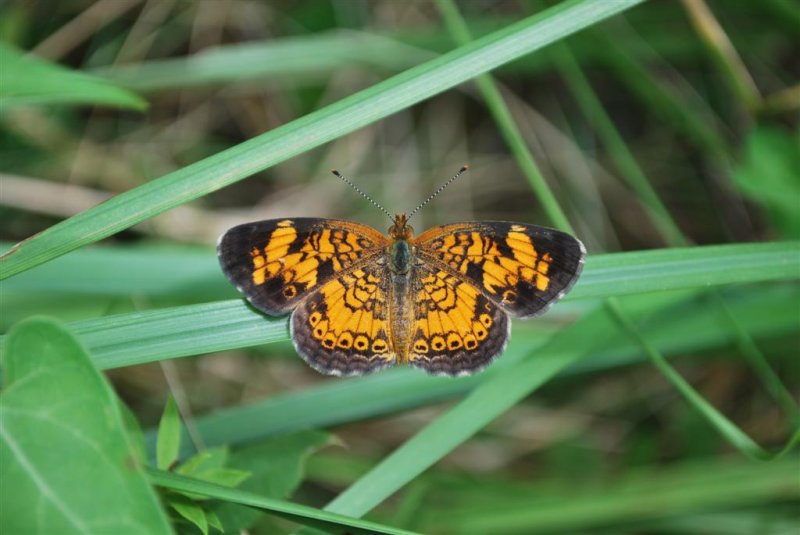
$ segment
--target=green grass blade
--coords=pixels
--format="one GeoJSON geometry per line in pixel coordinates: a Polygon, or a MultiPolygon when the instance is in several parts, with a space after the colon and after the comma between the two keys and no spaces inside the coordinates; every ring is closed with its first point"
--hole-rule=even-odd
{"type": "Polygon", "coordinates": [[[337,138],[423,100],[633,6],[643,0],[621,0],[614,2],[599,0],[569,0],[543,12],[395,76],[340,101],[222,152],[117,196],[104,203],[62,222],[19,244],[2,258],[0,279],[6,278],[73,250],[111,235],[162,212],[216,190],[303,152],[337,138]]]}
{"type": "MultiPolygon", "coordinates": [[[[238,299],[115,315],[70,323],[70,327],[90,349],[98,366],[104,369],[270,343],[288,339],[287,318],[268,318],[251,308],[242,300],[238,299]]],[[[589,256],[581,278],[567,299],[574,300],[659,291],[687,289],[739,283],[800,279],[800,242],[755,243],[648,251],[589,256]]],[[[13,287],[13,281],[3,282],[4,292],[7,286],[13,287]]],[[[227,285],[219,275],[219,284],[227,285]]]]}
{"type": "Polygon", "coordinates": [[[117,87],[107,80],[71,70],[24,53],[0,41],[0,65],[3,71],[0,77],[0,112],[4,112],[13,107],[24,106],[65,105],[103,105],[138,110],[144,110],[148,105],[146,101],[130,91],[117,87]]]}
{"type": "Polygon", "coordinates": [[[639,198],[657,228],[665,238],[668,245],[675,246],[686,246],[688,243],[679,227],[655,191],[590,85],[580,66],[566,45],[558,44],[551,48],[556,66],[561,73],[583,113],[599,135],[621,175],[639,198]]]}
{"type": "Polygon", "coordinates": [[[295,522],[322,529],[331,533],[340,533],[413,535],[413,532],[397,529],[371,522],[327,512],[311,507],[257,495],[252,493],[199,480],[164,471],[148,468],[147,474],[151,482],[155,485],[175,491],[202,495],[221,500],[257,508],[295,522]]]}
{"type": "MultiPolygon", "coordinates": [[[[491,75],[485,74],[477,77],[476,82],[480,92],[497,126],[504,138],[539,202],[553,225],[560,230],[574,234],[574,230],[541,172],[526,144],[518,127],[499,89],[491,75]]],[[[458,44],[462,46],[471,42],[472,38],[466,24],[453,0],[437,0],[436,4],[448,30],[458,44]]]]}
{"type": "MultiPolygon", "coordinates": [[[[378,416],[449,399],[468,392],[504,367],[529,354],[535,354],[537,359],[547,357],[537,349],[541,341],[514,336],[508,350],[499,361],[482,374],[456,379],[431,377],[413,370],[398,369],[367,377],[325,382],[319,386],[301,391],[282,394],[247,405],[223,410],[198,418],[195,423],[204,443],[211,446],[249,442],[275,435],[311,428],[322,428],[378,416]]],[[[696,353],[705,349],[721,347],[734,341],[735,333],[730,331],[727,321],[715,307],[698,307],[692,298],[655,315],[642,330],[658,349],[668,355],[689,351],[696,353]]],[[[800,319],[793,315],[800,292],[784,286],[768,289],[762,288],[729,297],[732,312],[746,325],[747,333],[754,337],[778,336],[800,331],[800,319]]],[[[638,346],[629,339],[622,339],[619,344],[610,345],[593,354],[591,359],[563,370],[559,375],[590,372],[641,361],[642,357],[638,346]]],[[[155,449],[156,433],[151,429],[146,436],[149,450],[155,449]]],[[[184,435],[182,457],[192,452],[191,441],[184,435]]],[[[654,307],[663,306],[662,301],[648,298],[654,307]]]]}
{"type": "Polygon", "coordinates": [[[612,343],[621,336],[613,330],[614,325],[604,307],[598,307],[553,337],[538,353],[540,357],[523,360],[505,368],[484,381],[454,407],[421,430],[326,506],[326,510],[353,516],[362,516],[396,492],[496,418],[569,365],[573,364],[593,350],[612,343]],[[546,353],[546,358],[541,358],[542,353],[546,353]]]}
{"type": "MultiPolygon", "coordinates": [[[[505,492],[495,491],[490,498],[483,494],[472,502],[473,507],[442,508],[424,515],[419,524],[427,532],[436,533],[445,530],[467,534],[504,533],[588,533],[607,523],[616,526],[664,518],[666,510],[676,518],[695,512],[735,510],[750,507],[756,503],[796,502],[800,494],[796,476],[797,466],[796,460],[785,459],[768,465],[722,460],[704,459],[670,464],[668,469],[662,466],[639,469],[610,480],[583,486],[544,482],[536,484],[517,485],[505,492]]],[[[773,523],[762,518],[748,533],[775,533],[764,528],[773,523]]],[[[674,533],[690,533],[705,532],[705,528],[678,530],[674,533]]],[[[625,532],[651,532],[635,524],[625,532]]],[[[725,529],[711,533],[730,533],[725,529]]],[[[663,532],[663,525],[653,530],[663,532]]]]}
{"type": "Polygon", "coordinates": [[[784,447],[780,451],[773,453],[768,452],[757,444],[738,427],[715,408],[684,379],[666,360],[663,356],[639,331],[615,298],[609,298],[606,302],[607,307],[623,330],[640,345],[644,352],[658,369],[695,409],[707,419],[709,423],[717,429],[722,436],[744,455],[753,459],[762,460],[772,460],[783,456],[800,442],[800,427],[794,431],[784,447]]]}

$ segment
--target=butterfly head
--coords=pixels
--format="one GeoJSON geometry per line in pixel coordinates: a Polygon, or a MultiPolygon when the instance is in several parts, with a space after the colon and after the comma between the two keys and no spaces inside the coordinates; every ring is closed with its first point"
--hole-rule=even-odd
{"type": "Polygon", "coordinates": [[[405,213],[396,214],[393,218],[393,224],[388,233],[393,240],[410,240],[413,236],[414,230],[408,223],[408,217],[405,213]]]}

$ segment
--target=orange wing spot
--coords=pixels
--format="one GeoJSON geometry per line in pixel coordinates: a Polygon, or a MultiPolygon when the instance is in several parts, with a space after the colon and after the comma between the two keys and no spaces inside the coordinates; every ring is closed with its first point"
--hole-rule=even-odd
{"type": "Polygon", "coordinates": [[[470,334],[466,334],[463,339],[464,341],[464,345],[467,350],[471,350],[475,349],[478,345],[478,343],[474,335],[470,334]]]}
{"type": "Polygon", "coordinates": [[[446,345],[445,341],[443,337],[438,335],[433,337],[431,344],[431,348],[436,351],[441,351],[445,349],[446,345]]]}
{"type": "Polygon", "coordinates": [[[491,326],[493,322],[492,317],[488,314],[484,314],[486,313],[480,315],[479,319],[481,324],[487,328],[491,326]]]}
{"type": "Polygon", "coordinates": [[[253,256],[253,264],[254,268],[261,268],[265,266],[266,261],[264,257],[260,255],[256,255],[258,256],[253,256]]]}
{"type": "Polygon", "coordinates": [[[536,268],[538,272],[546,275],[549,269],[550,262],[543,259],[543,260],[539,261],[537,264],[536,268]]]}
{"type": "Polygon", "coordinates": [[[549,283],[549,277],[540,273],[536,278],[536,286],[538,290],[543,291],[547,290],[549,283]]]}
{"type": "Polygon", "coordinates": [[[314,338],[318,339],[322,339],[328,331],[328,320],[324,320],[318,322],[313,331],[314,338]]]}
{"type": "Polygon", "coordinates": [[[252,280],[255,285],[260,285],[264,284],[266,277],[265,272],[265,268],[262,267],[253,271],[252,276],[252,280]]]}
{"type": "Polygon", "coordinates": [[[382,340],[375,340],[372,344],[372,348],[373,352],[378,353],[383,353],[387,351],[388,350],[388,346],[386,342],[382,340]]]}
{"type": "Polygon", "coordinates": [[[349,349],[353,343],[353,335],[349,332],[343,332],[339,337],[337,341],[337,346],[345,349],[349,349]]]}
{"type": "Polygon", "coordinates": [[[467,248],[466,253],[467,257],[479,257],[483,256],[483,240],[481,235],[476,232],[472,232],[471,235],[472,244],[467,248]]]}
{"type": "Polygon", "coordinates": [[[532,281],[536,274],[536,272],[531,268],[527,267],[523,267],[520,271],[520,275],[523,280],[528,281],[532,281]]]}
{"type": "Polygon", "coordinates": [[[282,294],[288,299],[291,299],[297,295],[297,288],[293,285],[288,285],[283,288],[282,294]]]}
{"type": "MultiPolygon", "coordinates": [[[[489,275],[489,277],[499,282],[505,281],[507,271],[497,264],[492,262],[487,262],[483,265],[485,273],[489,275]]],[[[492,294],[496,294],[497,292],[496,286],[501,286],[493,282],[484,276],[483,283],[485,289],[492,294]]]]}
{"type": "Polygon", "coordinates": [[[320,321],[322,319],[322,315],[319,311],[315,311],[309,315],[308,321],[309,323],[312,327],[317,325],[320,321]]]}
{"type": "Polygon", "coordinates": [[[447,346],[450,351],[457,350],[463,347],[463,342],[461,338],[455,333],[450,333],[447,338],[447,346]]]}
{"type": "Polygon", "coordinates": [[[336,336],[332,333],[328,332],[322,340],[321,343],[325,348],[329,349],[333,349],[336,344],[336,336]]]}
{"type": "Polygon", "coordinates": [[[292,220],[287,219],[279,222],[277,224],[278,227],[292,227],[293,223],[292,220]]]}
{"type": "Polygon", "coordinates": [[[507,291],[503,292],[502,298],[504,302],[510,304],[515,302],[517,298],[517,293],[511,290],[505,290],[507,291]]]}
{"type": "Polygon", "coordinates": [[[353,345],[357,350],[364,351],[369,347],[369,341],[366,336],[362,335],[357,335],[354,341],[353,345]]]}
{"type": "Polygon", "coordinates": [[[413,348],[415,352],[420,353],[428,353],[429,349],[428,343],[425,340],[421,339],[417,339],[414,343],[413,348]]]}
{"type": "Polygon", "coordinates": [[[481,341],[487,337],[488,333],[486,329],[481,323],[476,321],[477,322],[473,322],[473,332],[478,340],[481,341]]]}

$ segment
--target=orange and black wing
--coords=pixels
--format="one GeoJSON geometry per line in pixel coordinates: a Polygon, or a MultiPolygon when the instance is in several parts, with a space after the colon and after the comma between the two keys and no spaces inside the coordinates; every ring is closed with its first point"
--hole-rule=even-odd
{"type": "Polygon", "coordinates": [[[531,317],[543,313],[572,287],[581,273],[585,252],[583,244],[571,235],[553,229],[520,223],[489,221],[451,224],[433,228],[422,233],[415,241],[419,258],[463,281],[469,281],[486,297],[503,310],[517,317],[531,317]]]}
{"type": "Polygon", "coordinates": [[[510,335],[510,322],[507,314],[485,296],[473,282],[428,263],[416,267],[413,289],[414,312],[408,359],[409,364],[435,375],[461,376],[471,374],[481,370],[503,351],[510,335]]]}
{"type": "Polygon", "coordinates": [[[388,239],[370,227],[346,221],[312,218],[268,220],[244,224],[232,228],[220,237],[217,248],[220,264],[226,276],[256,308],[270,315],[282,315],[292,310],[302,298],[334,278],[339,273],[350,269],[382,251],[388,239]]]}
{"type": "Polygon", "coordinates": [[[392,345],[387,298],[389,281],[385,266],[377,262],[370,262],[365,265],[341,274],[323,285],[301,302],[292,315],[290,326],[293,340],[296,349],[303,359],[319,372],[331,375],[360,375],[370,373],[394,364],[396,360],[396,354],[392,345]]]}

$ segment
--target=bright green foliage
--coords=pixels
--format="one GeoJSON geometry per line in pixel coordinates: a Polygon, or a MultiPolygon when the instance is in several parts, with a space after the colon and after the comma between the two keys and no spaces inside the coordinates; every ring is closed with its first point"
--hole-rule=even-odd
{"type": "Polygon", "coordinates": [[[94,368],[86,351],[66,329],[53,320],[38,318],[25,321],[12,330],[5,341],[3,351],[4,389],[0,402],[0,470],[4,477],[0,488],[3,513],[0,528],[3,533],[88,533],[107,532],[153,534],[172,532],[152,490],[141,471],[125,433],[117,399],[100,373],[94,368]]]}

